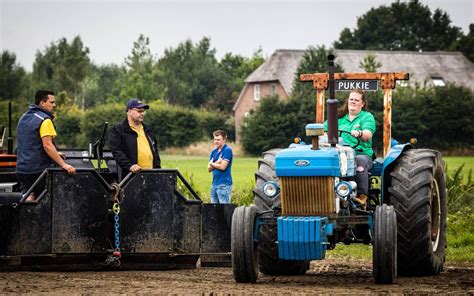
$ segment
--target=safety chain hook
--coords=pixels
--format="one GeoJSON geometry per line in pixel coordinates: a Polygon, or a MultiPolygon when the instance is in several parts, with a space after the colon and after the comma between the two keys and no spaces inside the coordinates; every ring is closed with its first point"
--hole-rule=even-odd
{"type": "Polygon", "coordinates": [[[121,257],[120,246],[120,219],[119,215],[120,211],[120,204],[118,203],[114,203],[113,208],[114,215],[114,219],[115,223],[114,222],[115,230],[115,250],[113,254],[114,257],[118,257],[119,258],[121,257]]]}
{"type": "Polygon", "coordinates": [[[123,191],[121,189],[119,184],[115,183],[114,183],[110,186],[112,186],[114,194],[112,200],[112,202],[116,203],[120,203],[123,198],[123,191]]]}
{"type": "Polygon", "coordinates": [[[120,204],[118,203],[114,203],[112,209],[112,210],[114,214],[114,231],[115,247],[113,253],[108,255],[106,259],[106,264],[110,266],[120,266],[121,262],[120,260],[121,258],[120,237],[120,204]]]}
{"type": "Polygon", "coordinates": [[[120,215],[119,217],[120,211],[120,196],[121,190],[119,184],[112,184],[114,191],[112,211],[114,215],[114,239],[115,247],[113,252],[106,258],[106,263],[111,266],[120,266],[121,262],[120,260],[121,258],[120,234],[120,215]]]}

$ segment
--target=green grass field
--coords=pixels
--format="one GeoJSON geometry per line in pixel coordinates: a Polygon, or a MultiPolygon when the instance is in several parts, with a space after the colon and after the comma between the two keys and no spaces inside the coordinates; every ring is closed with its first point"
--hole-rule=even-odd
{"type": "MultiPolygon", "coordinates": [[[[168,155],[163,155],[162,158],[163,167],[168,168],[176,168],[189,180],[191,178],[196,189],[204,200],[209,200],[209,193],[212,180],[212,174],[207,172],[207,166],[208,158],[204,156],[190,156],[168,155]]],[[[232,173],[234,185],[232,190],[239,191],[246,189],[250,189],[255,185],[254,175],[258,168],[258,158],[254,157],[235,157],[233,161],[232,173]]],[[[470,169],[474,171],[474,157],[444,157],[448,167],[449,172],[453,172],[464,163],[465,165],[463,169],[465,179],[467,179],[467,174],[470,169]]]]}
{"type": "Polygon", "coordinates": [[[463,171],[464,180],[466,181],[468,177],[468,174],[470,170],[474,173],[474,156],[472,157],[460,157],[450,156],[448,157],[444,157],[448,170],[448,173],[452,173],[462,165],[464,164],[463,171]]]}
{"type": "MultiPolygon", "coordinates": [[[[191,178],[194,186],[204,200],[209,200],[211,183],[212,181],[212,174],[207,171],[208,158],[203,156],[190,156],[168,155],[161,156],[163,168],[176,168],[186,177],[189,182],[191,178]]],[[[240,191],[246,189],[251,190],[255,183],[254,179],[254,175],[257,170],[258,162],[258,158],[244,157],[234,157],[232,166],[233,188],[234,191],[240,191]]]]}

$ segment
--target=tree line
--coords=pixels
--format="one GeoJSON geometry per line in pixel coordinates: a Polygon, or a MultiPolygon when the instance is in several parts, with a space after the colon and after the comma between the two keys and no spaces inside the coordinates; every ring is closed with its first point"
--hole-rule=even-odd
{"type": "MultiPolygon", "coordinates": [[[[227,53],[219,60],[209,38],[205,36],[197,42],[186,40],[174,47],[167,48],[159,58],[150,51],[148,36],[140,35],[133,45],[131,52],[121,65],[114,64],[98,65],[91,62],[89,50],[78,35],[71,40],[65,38],[52,42],[42,51],[37,51],[31,73],[17,63],[15,53],[2,51],[0,61],[0,98],[1,110],[6,110],[4,103],[9,99],[14,105],[14,120],[27,109],[27,104],[32,103],[34,92],[39,88],[51,89],[56,92],[60,110],[68,111],[59,113],[58,125],[70,128],[65,137],[58,138],[64,145],[84,145],[90,138],[89,129],[101,129],[89,125],[96,118],[102,118],[100,113],[115,109],[133,97],[138,97],[174,114],[181,109],[191,122],[194,115],[201,119],[195,122],[211,122],[222,124],[233,135],[232,107],[244,85],[244,81],[264,60],[261,49],[257,50],[249,57],[227,53]],[[218,120],[211,120],[208,114],[214,114],[218,120]]],[[[464,35],[461,29],[452,25],[448,14],[438,9],[432,13],[428,7],[415,0],[407,2],[395,2],[388,6],[381,6],[371,9],[359,18],[355,29],[344,28],[332,47],[340,49],[409,50],[424,50],[461,51],[469,60],[474,61],[474,24],[470,25],[469,32],[464,35]]],[[[314,110],[313,89],[309,84],[296,83],[290,101],[281,103],[275,98],[262,101],[262,106],[246,123],[243,136],[244,148],[251,153],[268,146],[277,138],[287,137],[300,129],[302,122],[310,122],[313,118],[308,110],[314,110]],[[269,135],[258,139],[251,133],[265,126],[270,126],[269,135]],[[266,114],[263,106],[275,112],[266,114]],[[245,144],[245,139],[254,140],[249,144],[245,144]],[[277,125],[267,125],[274,119],[277,125]],[[262,117],[259,122],[259,111],[262,117]]],[[[320,46],[308,48],[298,73],[321,72],[327,71],[326,56],[330,50],[320,46]]],[[[407,96],[415,99],[403,103],[410,107],[419,104],[418,96],[427,97],[424,93],[436,94],[442,90],[416,89],[407,96]]],[[[363,66],[369,73],[379,67],[373,57],[368,56],[363,66]]],[[[419,122],[428,132],[434,129],[428,124],[422,117],[419,122]]],[[[430,102],[441,112],[448,107],[430,102]]],[[[4,112],[0,112],[0,124],[6,124],[4,112]]],[[[456,89],[452,91],[463,96],[466,91],[456,89]]],[[[171,141],[164,141],[169,145],[177,145],[171,141]]],[[[177,127],[175,134],[184,132],[177,127]]],[[[148,118],[153,121],[154,114],[149,114],[148,118]]],[[[472,93],[465,101],[472,100],[472,93]]],[[[156,112],[161,116],[165,117],[164,113],[156,112]]],[[[394,109],[394,119],[398,116],[394,109]]]]}
{"type": "Polygon", "coordinates": [[[133,97],[138,97],[148,102],[159,100],[174,105],[216,109],[227,113],[231,111],[234,101],[243,86],[243,80],[264,61],[261,50],[256,50],[252,57],[247,57],[228,53],[219,61],[216,57],[216,51],[211,47],[210,38],[204,37],[194,44],[190,39],[182,42],[175,48],[167,48],[162,57],[158,58],[153,55],[149,47],[149,38],[142,35],[134,42],[130,55],[126,57],[123,64],[94,65],[89,58],[89,50],[78,35],[70,42],[65,38],[53,42],[42,51],[37,51],[32,72],[28,73],[17,63],[15,54],[3,50],[0,63],[0,99],[14,100],[21,103],[30,101],[36,89],[51,89],[64,94],[64,104],[77,106],[83,109],[106,103],[124,102],[133,97]]]}
{"type": "Polygon", "coordinates": [[[428,6],[421,4],[419,0],[406,1],[397,1],[388,6],[382,6],[371,9],[357,20],[357,27],[352,30],[345,28],[341,32],[338,40],[334,42],[334,48],[341,49],[382,50],[433,51],[461,51],[469,60],[474,62],[474,24],[470,24],[468,32],[465,36],[460,28],[452,25],[449,15],[438,8],[432,13],[428,6]]]}
{"type": "MultiPolygon", "coordinates": [[[[256,50],[250,58],[230,53],[225,54],[221,60],[216,59],[216,50],[211,48],[210,39],[205,37],[195,44],[190,39],[181,43],[175,48],[167,48],[162,58],[157,58],[152,54],[149,45],[149,39],[142,34],[133,44],[132,51],[122,65],[94,65],[89,58],[89,50],[78,35],[70,43],[65,37],[52,43],[43,51],[38,51],[33,65],[33,72],[29,73],[16,63],[15,55],[7,51],[3,51],[0,63],[1,74],[0,101],[1,110],[7,110],[7,101],[13,101],[13,120],[15,124],[21,114],[33,100],[36,89],[55,89],[59,112],[56,123],[61,132],[57,140],[58,144],[70,147],[86,147],[89,142],[97,138],[104,120],[114,123],[125,116],[123,107],[130,98],[138,97],[148,103],[154,103],[158,110],[152,110],[147,117],[147,122],[160,124],[155,129],[161,131],[160,145],[163,147],[184,145],[183,138],[189,144],[212,136],[212,130],[222,128],[227,130],[231,140],[235,139],[234,125],[231,111],[236,98],[244,85],[244,79],[264,61],[261,50],[256,50]],[[169,124],[163,121],[165,118],[170,120],[169,124]]],[[[0,124],[7,124],[7,115],[5,111],[0,116],[0,124]]]]}

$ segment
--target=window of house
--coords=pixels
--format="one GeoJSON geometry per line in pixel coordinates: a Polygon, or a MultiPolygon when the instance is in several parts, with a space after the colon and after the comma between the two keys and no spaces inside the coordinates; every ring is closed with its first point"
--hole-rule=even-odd
{"type": "Polygon", "coordinates": [[[442,77],[432,77],[432,82],[434,86],[437,86],[442,87],[446,85],[446,84],[442,77]]]}
{"type": "Polygon", "coordinates": [[[259,101],[260,99],[261,94],[260,93],[260,86],[259,84],[255,84],[254,87],[254,99],[255,101],[259,101]]]}
{"type": "Polygon", "coordinates": [[[276,91],[277,86],[274,82],[272,85],[271,83],[271,95],[273,96],[277,94],[277,89],[276,91]]]}

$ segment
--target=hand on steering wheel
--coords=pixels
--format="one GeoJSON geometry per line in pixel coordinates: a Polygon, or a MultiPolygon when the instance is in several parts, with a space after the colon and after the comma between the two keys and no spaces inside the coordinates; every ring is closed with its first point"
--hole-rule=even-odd
{"type": "Polygon", "coordinates": [[[341,133],[346,133],[350,135],[352,137],[357,140],[357,143],[354,145],[350,145],[350,147],[354,149],[359,146],[361,142],[359,138],[353,136],[350,131],[342,130],[338,130],[339,134],[340,137],[343,134],[341,133]]]}

